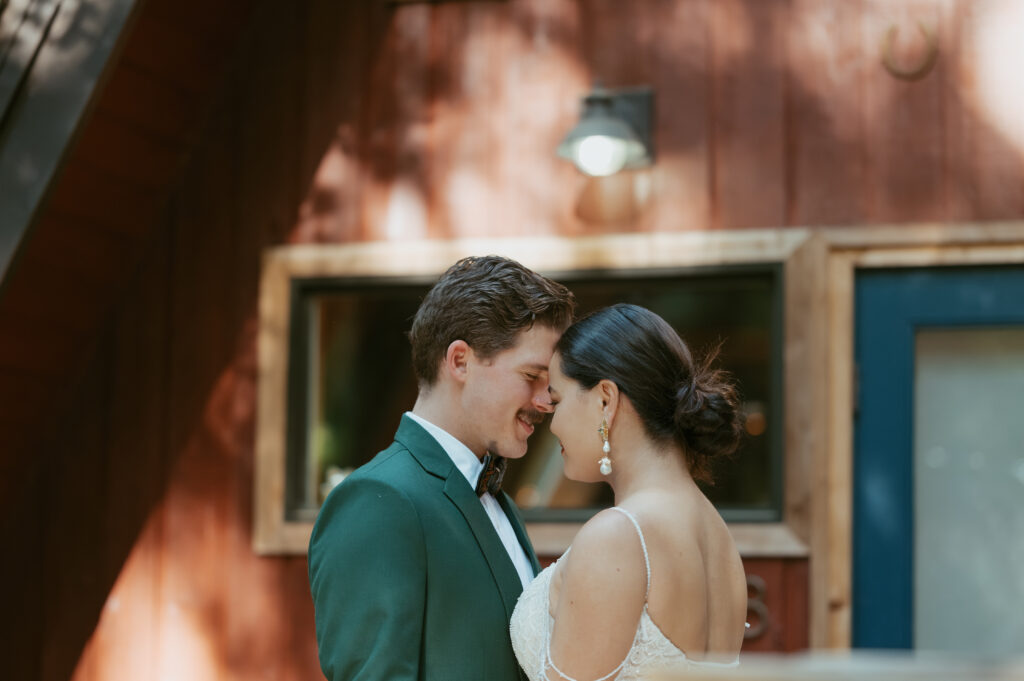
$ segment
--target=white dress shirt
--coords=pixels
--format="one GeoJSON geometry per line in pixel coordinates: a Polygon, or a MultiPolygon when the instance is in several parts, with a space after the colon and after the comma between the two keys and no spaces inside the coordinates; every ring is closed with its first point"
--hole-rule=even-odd
{"type": "MultiPolygon", "coordinates": [[[[521,545],[509,520],[496,499],[489,493],[484,493],[479,499],[519,575],[524,588],[532,581],[535,575],[530,561],[521,545]]],[[[471,489],[475,490],[477,482],[484,465],[471,450],[448,432],[411,412],[405,412],[408,416],[425,429],[439,443],[468,482],[471,489]]]]}

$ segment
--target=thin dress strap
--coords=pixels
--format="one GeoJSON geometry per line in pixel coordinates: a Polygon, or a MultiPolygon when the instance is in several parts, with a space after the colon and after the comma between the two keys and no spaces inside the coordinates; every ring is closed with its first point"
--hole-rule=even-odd
{"type": "Polygon", "coordinates": [[[644,602],[647,602],[649,592],[651,577],[651,573],[649,557],[644,536],[639,524],[634,515],[623,507],[613,506],[612,509],[620,512],[626,516],[633,524],[638,534],[643,551],[646,570],[646,585],[644,602]]]}
{"type": "MultiPolygon", "coordinates": [[[[639,524],[634,515],[624,508],[615,506],[611,509],[621,512],[630,519],[639,536],[644,556],[646,572],[646,585],[644,603],[646,607],[650,584],[650,566],[649,557],[644,536],[639,524]]],[[[565,674],[555,665],[551,655],[549,634],[547,642],[543,671],[550,667],[563,681],[577,681],[571,677],[565,674]]],[[[594,681],[607,681],[620,672],[628,659],[628,654],[626,658],[608,674],[594,681]]],[[[634,646],[636,639],[634,636],[634,646]]]]}

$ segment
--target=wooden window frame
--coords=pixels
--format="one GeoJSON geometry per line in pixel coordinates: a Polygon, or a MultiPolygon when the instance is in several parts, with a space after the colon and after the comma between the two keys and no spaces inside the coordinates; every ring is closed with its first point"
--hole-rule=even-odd
{"type": "MultiPolygon", "coordinates": [[[[781,264],[783,273],[783,505],[781,522],[729,524],[744,557],[805,557],[809,555],[811,495],[815,473],[812,469],[825,440],[824,424],[809,418],[825,390],[805,390],[806,376],[824,376],[825,346],[812,332],[815,320],[824,320],[824,243],[806,229],[793,229],[611,235],[572,238],[554,237],[286,246],[269,250],[264,254],[260,296],[259,363],[259,399],[256,440],[253,549],[260,554],[303,554],[306,550],[313,523],[289,521],[285,518],[286,423],[289,325],[292,281],[297,278],[365,277],[436,277],[459,258],[474,254],[501,253],[541,272],[691,268],[760,264],[781,264]]],[[[558,555],[567,547],[581,523],[528,523],[528,531],[539,555],[558,555]]]]}

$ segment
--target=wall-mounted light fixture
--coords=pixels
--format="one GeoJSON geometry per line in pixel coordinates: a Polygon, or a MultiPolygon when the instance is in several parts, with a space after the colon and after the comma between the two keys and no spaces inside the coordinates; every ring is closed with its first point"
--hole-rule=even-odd
{"type": "Polygon", "coordinates": [[[612,91],[597,87],[583,98],[580,121],[567,135],[558,147],[557,154],[573,162],[581,172],[593,176],[608,176],[625,169],[649,166],[653,161],[653,151],[651,143],[651,123],[653,96],[651,89],[640,89],[612,91]]]}

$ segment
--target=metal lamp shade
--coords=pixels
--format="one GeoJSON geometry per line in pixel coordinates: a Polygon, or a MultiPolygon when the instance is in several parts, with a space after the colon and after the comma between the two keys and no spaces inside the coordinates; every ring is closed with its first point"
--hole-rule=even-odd
{"type": "Polygon", "coordinates": [[[557,155],[572,161],[583,173],[594,176],[607,176],[626,168],[649,166],[652,160],[648,146],[633,125],[641,125],[645,134],[648,130],[650,92],[615,94],[606,91],[598,90],[584,98],[581,120],[566,136],[557,149],[557,155]],[[638,105],[637,97],[644,99],[638,105]]]}

